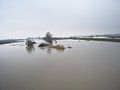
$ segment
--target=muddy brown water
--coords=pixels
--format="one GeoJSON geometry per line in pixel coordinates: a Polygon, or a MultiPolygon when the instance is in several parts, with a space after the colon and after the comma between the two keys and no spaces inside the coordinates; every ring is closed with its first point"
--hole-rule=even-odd
{"type": "Polygon", "coordinates": [[[66,48],[65,50],[60,50],[48,48],[40,48],[36,45],[33,47],[26,47],[23,42],[19,43],[0,45],[0,90],[120,90],[120,43],[107,42],[87,41],[78,41],[68,40],[64,40],[62,41],[58,41],[58,42],[63,44],[66,48]],[[72,48],[67,48],[67,45],[68,46],[72,46],[72,48]]]}

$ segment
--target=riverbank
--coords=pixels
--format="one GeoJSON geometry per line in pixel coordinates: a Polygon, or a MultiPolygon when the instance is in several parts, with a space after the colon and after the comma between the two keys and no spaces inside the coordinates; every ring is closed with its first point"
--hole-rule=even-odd
{"type": "Polygon", "coordinates": [[[18,42],[23,42],[25,40],[21,39],[7,39],[5,40],[0,40],[0,45],[5,44],[13,43],[18,42]]]}
{"type": "Polygon", "coordinates": [[[91,41],[89,40],[94,41],[103,41],[112,42],[116,42],[120,43],[120,39],[116,39],[108,38],[72,38],[75,40],[84,40],[91,41]]]}
{"type": "Polygon", "coordinates": [[[66,39],[66,40],[70,39],[75,40],[80,40],[93,41],[102,41],[111,42],[115,42],[120,43],[120,38],[88,38],[84,37],[86,38],[83,37],[79,38],[75,37],[65,38],[58,38],[54,37],[53,40],[62,40],[66,39]]]}

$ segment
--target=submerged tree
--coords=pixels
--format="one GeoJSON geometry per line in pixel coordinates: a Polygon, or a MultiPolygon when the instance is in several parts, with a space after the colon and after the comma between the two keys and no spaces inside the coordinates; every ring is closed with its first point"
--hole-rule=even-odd
{"type": "Polygon", "coordinates": [[[32,46],[33,44],[37,44],[36,43],[33,38],[27,38],[26,41],[26,45],[28,46],[32,46]]]}
{"type": "Polygon", "coordinates": [[[53,43],[52,36],[54,35],[49,32],[46,32],[46,34],[44,38],[43,38],[47,43],[52,44],[53,43]]]}

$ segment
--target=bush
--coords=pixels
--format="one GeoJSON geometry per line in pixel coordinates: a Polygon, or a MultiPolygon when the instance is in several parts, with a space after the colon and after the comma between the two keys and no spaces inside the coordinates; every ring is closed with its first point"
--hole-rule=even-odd
{"type": "Polygon", "coordinates": [[[51,45],[48,47],[58,49],[64,49],[66,48],[62,45],[53,45],[55,46],[51,45]]]}

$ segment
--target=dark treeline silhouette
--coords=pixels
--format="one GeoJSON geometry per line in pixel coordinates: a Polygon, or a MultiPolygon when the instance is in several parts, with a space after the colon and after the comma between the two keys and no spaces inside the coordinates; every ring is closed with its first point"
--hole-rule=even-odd
{"type": "Polygon", "coordinates": [[[2,44],[6,44],[10,43],[21,42],[25,40],[21,39],[7,39],[5,40],[0,40],[0,46],[2,44]]]}

